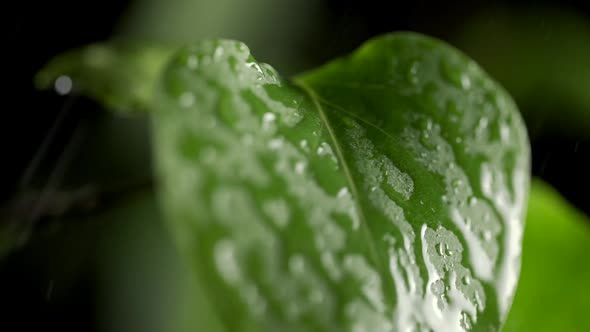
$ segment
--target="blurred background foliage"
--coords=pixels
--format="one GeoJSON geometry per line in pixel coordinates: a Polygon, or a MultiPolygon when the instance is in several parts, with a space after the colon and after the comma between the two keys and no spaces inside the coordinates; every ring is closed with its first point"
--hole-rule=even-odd
{"type": "Polygon", "coordinates": [[[18,330],[103,331],[197,331],[194,312],[204,310],[194,289],[160,219],[151,177],[150,137],[145,117],[113,115],[84,97],[37,92],[32,85],[32,76],[55,54],[100,40],[115,39],[121,43],[148,43],[166,49],[205,38],[231,38],[246,42],[259,60],[271,63],[281,72],[291,75],[350,51],[365,40],[380,33],[397,30],[412,30],[443,38],[474,58],[513,95],[527,122],[533,150],[533,174],[539,178],[533,185],[524,242],[522,277],[505,331],[590,331],[590,289],[590,265],[587,258],[590,247],[589,197],[590,97],[590,5],[583,2],[484,1],[452,3],[429,1],[396,2],[337,0],[153,0],[82,2],[63,1],[18,4],[5,11],[6,63],[11,92],[5,106],[1,140],[4,150],[0,215],[0,298],[4,326],[19,326],[18,330]]]}
{"type": "Polygon", "coordinates": [[[586,257],[590,249],[590,230],[588,217],[578,211],[567,202],[552,188],[539,180],[534,180],[532,186],[529,201],[529,208],[524,235],[522,265],[520,280],[512,308],[504,328],[505,332],[528,331],[590,331],[590,320],[587,315],[590,303],[590,289],[587,284],[590,279],[590,265],[586,257]]]}

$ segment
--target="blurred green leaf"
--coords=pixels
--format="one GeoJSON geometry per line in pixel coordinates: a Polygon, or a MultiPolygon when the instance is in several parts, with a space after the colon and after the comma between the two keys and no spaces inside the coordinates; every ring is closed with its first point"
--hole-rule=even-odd
{"type": "Polygon", "coordinates": [[[452,40],[463,50],[471,56],[504,85],[519,105],[532,132],[547,131],[587,137],[590,130],[590,63],[590,19],[579,14],[559,8],[537,8],[523,7],[490,9],[475,16],[462,26],[452,40]]]}
{"type": "Polygon", "coordinates": [[[539,332],[550,331],[590,331],[590,289],[587,284],[590,279],[590,264],[587,257],[590,252],[590,233],[588,218],[569,204],[553,189],[539,180],[533,181],[530,195],[527,220],[523,244],[523,263],[519,285],[511,311],[503,331],[535,331],[539,332]]]}
{"type": "Polygon", "coordinates": [[[38,88],[45,89],[54,87],[60,77],[67,77],[73,84],[72,88],[76,91],[83,93],[104,103],[106,107],[124,112],[139,111],[145,110],[151,99],[154,91],[154,85],[165,61],[169,58],[172,49],[161,47],[135,44],[122,41],[113,41],[107,43],[95,44],[67,52],[51,60],[35,77],[35,82],[38,88]]]}
{"type": "MultiPolygon", "coordinates": [[[[183,49],[172,58],[159,85],[153,121],[156,156],[168,220],[183,253],[189,257],[206,297],[226,331],[381,331],[415,329],[454,330],[496,330],[509,307],[518,274],[523,211],[528,185],[529,150],[526,133],[517,110],[509,96],[469,59],[442,42],[415,34],[390,34],[370,41],[353,54],[296,78],[293,84],[281,78],[269,65],[255,61],[244,44],[231,41],[205,41],[183,49]]],[[[202,326],[203,331],[221,330],[202,326]]]]}
{"type": "Polygon", "coordinates": [[[98,290],[97,306],[100,331],[118,332],[129,331],[156,332],[183,332],[200,331],[199,326],[214,326],[214,315],[204,314],[211,310],[203,305],[202,293],[192,281],[191,274],[178,254],[162,221],[156,198],[153,192],[147,191],[134,194],[122,200],[115,206],[94,217],[95,223],[102,224],[97,249],[97,282],[98,290]],[[195,316],[195,312],[205,313],[195,316]]]}
{"type": "Polygon", "coordinates": [[[321,21],[321,2],[313,0],[281,0],[279,4],[274,0],[157,0],[136,0],[123,17],[115,35],[126,38],[174,46],[183,45],[204,39],[223,38],[241,40],[257,50],[259,57],[276,65],[283,71],[291,73],[305,66],[310,52],[306,48],[309,38],[317,33],[318,25],[321,21]]]}

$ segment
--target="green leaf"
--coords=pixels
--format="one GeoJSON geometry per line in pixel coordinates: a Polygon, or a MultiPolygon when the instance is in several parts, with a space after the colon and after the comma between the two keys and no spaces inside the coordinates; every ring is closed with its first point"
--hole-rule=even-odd
{"type": "Polygon", "coordinates": [[[117,36],[134,40],[148,41],[166,45],[182,45],[203,39],[224,37],[243,41],[256,50],[259,57],[271,62],[283,71],[295,72],[310,62],[309,41],[319,39],[317,32],[328,24],[320,14],[322,3],[315,0],[282,0],[279,6],[275,0],[250,0],[246,1],[234,0],[173,0],[169,1],[153,0],[137,0],[132,2],[127,14],[123,16],[115,32],[117,36]],[[313,34],[314,38],[307,38],[313,34]]]}
{"type": "Polygon", "coordinates": [[[590,22],[588,18],[562,8],[541,7],[533,8],[499,8],[476,15],[465,24],[461,28],[453,39],[461,49],[471,56],[504,85],[519,105],[532,132],[543,131],[588,137],[590,125],[590,30],[590,22]]]}
{"type": "Polygon", "coordinates": [[[142,111],[146,109],[153,95],[154,85],[163,66],[170,56],[172,49],[156,46],[131,44],[120,41],[110,41],[112,42],[95,44],[67,52],[51,60],[35,77],[35,84],[40,89],[51,89],[58,78],[67,76],[73,82],[73,90],[85,94],[102,102],[106,107],[123,112],[142,111]]]}
{"type": "Polygon", "coordinates": [[[98,330],[115,332],[124,331],[167,332],[200,331],[199,326],[213,327],[215,323],[215,315],[206,315],[208,310],[202,299],[202,292],[192,284],[190,271],[184,266],[164,226],[154,191],[145,191],[132,194],[120,200],[115,206],[103,209],[102,213],[90,216],[89,220],[78,220],[78,222],[88,221],[101,226],[94,234],[98,233],[96,273],[96,286],[99,295],[97,301],[98,330]],[[201,313],[196,321],[194,311],[201,313]]]}
{"type": "Polygon", "coordinates": [[[588,218],[565,201],[554,189],[539,181],[533,181],[531,189],[526,227],[523,243],[523,263],[520,281],[511,312],[503,330],[508,332],[513,331],[590,331],[590,318],[588,314],[588,305],[590,301],[590,291],[587,284],[590,279],[590,265],[587,258],[590,248],[590,222],[588,218]]]}
{"type": "Polygon", "coordinates": [[[154,140],[163,200],[168,221],[180,247],[196,273],[195,279],[223,326],[215,331],[320,331],[497,330],[508,311],[519,274],[523,211],[528,189],[529,149],[524,126],[512,99],[471,60],[440,41],[412,33],[400,33],[374,38],[352,54],[289,81],[282,78],[269,65],[256,62],[244,44],[232,41],[206,41],[184,48],[173,57],[163,74],[153,106],[154,140]]]}

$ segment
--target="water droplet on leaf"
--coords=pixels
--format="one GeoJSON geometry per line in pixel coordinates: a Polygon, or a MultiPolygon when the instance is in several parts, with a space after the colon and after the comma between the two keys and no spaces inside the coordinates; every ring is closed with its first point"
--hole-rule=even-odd
{"type": "Polygon", "coordinates": [[[189,92],[186,92],[182,93],[179,99],[179,102],[182,107],[187,108],[188,108],[194,105],[195,99],[195,97],[193,93],[189,92]]]}

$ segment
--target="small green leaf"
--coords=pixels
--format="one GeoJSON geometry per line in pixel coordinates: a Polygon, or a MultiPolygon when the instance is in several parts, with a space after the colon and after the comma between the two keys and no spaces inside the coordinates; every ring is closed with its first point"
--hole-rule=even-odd
{"type": "Polygon", "coordinates": [[[280,77],[269,65],[256,62],[245,45],[232,41],[205,41],[183,49],[172,58],[161,79],[153,106],[154,141],[164,204],[168,220],[181,249],[196,272],[196,280],[226,331],[395,331],[418,330],[451,331],[470,330],[497,331],[509,309],[519,273],[523,214],[528,189],[529,149],[524,125],[511,98],[472,61],[442,42],[413,33],[389,34],[370,41],[351,55],[289,81],[280,77]]]}
{"type": "Polygon", "coordinates": [[[47,89],[52,88],[60,77],[66,77],[72,82],[74,91],[83,93],[102,102],[106,107],[123,112],[138,111],[145,110],[153,96],[154,86],[163,66],[170,56],[171,50],[163,47],[129,44],[121,42],[110,42],[101,44],[95,44],[67,52],[51,60],[35,77],[35,84],[40,89],[47,89]]]}
{"type": "Polygon", "coordinates": [[[588,217],[577,211],[561,197],[556,191],[540,181],[533,181],[531,189],[526,227],[523,243],[523,263],[520,281],[512,309],[503,330],[507,332],[515,331],[562,331],[566,332],[583,331],[590,331],[590,318],[587,313],[590,302],[590,290],[587,285],[590,278],[590,264],[587,257],[590,250],[590,233],[588,217]]]}

